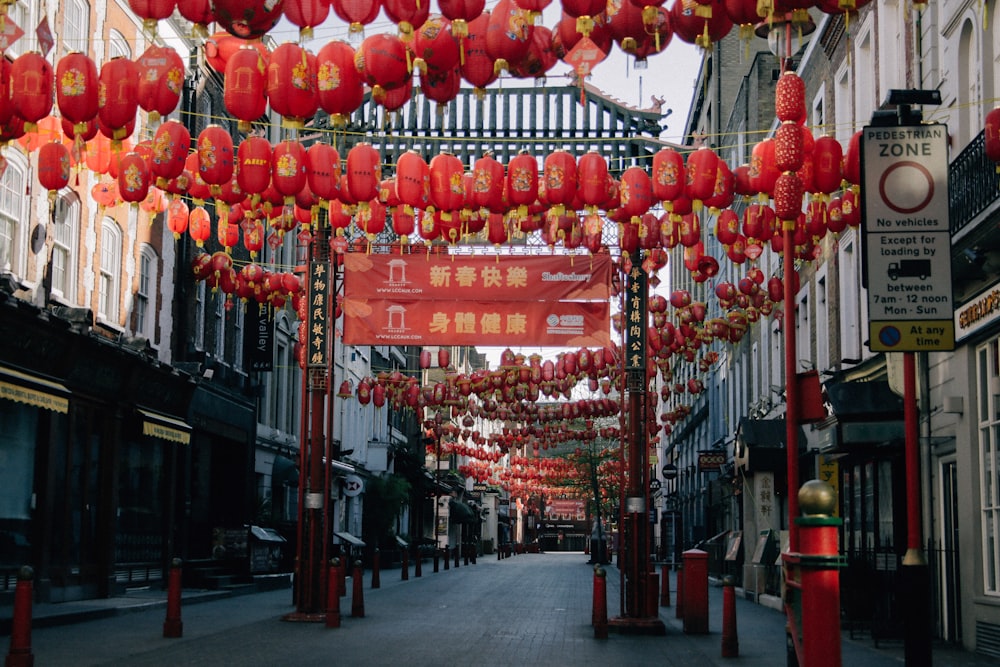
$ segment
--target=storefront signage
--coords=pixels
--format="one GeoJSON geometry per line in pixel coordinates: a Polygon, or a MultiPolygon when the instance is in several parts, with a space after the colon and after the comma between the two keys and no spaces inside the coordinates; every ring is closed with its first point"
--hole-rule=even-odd
{"type": "Polygon", "coordinates": [[[956,340],[961,340],[987,326],[1000,320],[1000,284],[995,284],[976,295],[967,303],[955,311],[955,324],[956,340]]]}
{"type": "Polygon", "coordinates": [[[332,290],[332,277],[329,262],[311,262],[309,266],[308,285],[307,289],[309,298],[307,325],[307,354],[306,363],[308,367],[327,368],[329,360],[329,352],[328,338],[330,331],[330,312],[329,301],[332,290]]]}

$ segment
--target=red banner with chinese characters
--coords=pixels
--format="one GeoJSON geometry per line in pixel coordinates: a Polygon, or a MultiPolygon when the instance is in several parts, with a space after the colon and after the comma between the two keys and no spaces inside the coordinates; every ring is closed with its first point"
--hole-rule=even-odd
{"type": "Polygon", "coordinates": [[[343,304],[344,320],[343,343],[353,345],[433,345],[503,346],[510,344],[565,347],[606,346],[610,344],[610,308],[608,302],[472,301],[446,300],[436,301],[404,299],[355,299],[346,290],[343,304]]]}
{"type": "Polygon", "coordinates": [[[612,264],[610,256],[513,256],[386,254],[347,253],[344,257],[344,292],[351,300],[364,301],[375,299],[508,301],[609,301],[611,288],[612,264]]]}
{"type": "Polygon", "coordinates": [[[545,502],[545,516],[547,520],[554,521],[585,521],[586,517],[584,501],[575,499],[547,499],[545,502]]]}

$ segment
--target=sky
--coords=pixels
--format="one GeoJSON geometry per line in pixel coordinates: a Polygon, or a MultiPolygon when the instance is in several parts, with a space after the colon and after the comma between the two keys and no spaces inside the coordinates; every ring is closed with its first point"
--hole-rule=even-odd
{"type": "MultiPolygon", "coordinates": [[[[646,69],[634,69],[634,59],[623,52],[615,45],[604,61],[596,66],[588,82],[608,95],[636,108],[645,109],[652,106],[651,96],[665,98],[663,108],[673,110],[669,117],[662,122],[669,127],[659,138],[676,143],[683,143],[683,133],[703,56],[701,50],[674,37],[663,52],[648,58],[646,69]]],[[[315,52],[332,39],[348,39],[347,25],[332,12],[324,24],[316,28],[312,39],[303,45],[315,52]]],[[[298,28],[284,19],[269,32],[275,42],[298,41],[298,28]]],[[[554,30],[559,18],[560,2],[553,2],[536,23],[554,30]]],[[[554,85],[566,85],[571,67],[561,61],[551,69],[548,74],[554,85]]],[[[383,9],[376,21],[366,27],[366,35],[396,30],[395,26],[387,19],[383,9]]],[[[487,0],[486,9],[496,6],[496,0],[487,0]]],[[[436,1],[431,6],[431,13],[438,13],[436,1]]],[[[526,87],[534,84],[529,80],[521,80],[526,87]]],[[[508,81],[503,84],[509,88],[513,83],[508,81]]]]}

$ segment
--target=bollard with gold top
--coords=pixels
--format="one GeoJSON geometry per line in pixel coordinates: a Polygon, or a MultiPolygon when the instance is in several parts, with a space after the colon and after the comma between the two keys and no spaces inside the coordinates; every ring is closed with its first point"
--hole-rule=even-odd
{"type": "Polygon", "coordinates": [[[840,667],[842,663],[841,644],[839,571],[844,565],[844,559],[839,552],[839,529],[843,521],[833,515],[836,508],[836,494],[832,486],[819,480],[811,480],[802,485],[798,494],[799,506],[803,516],[795,519],[799,532],[799,553],[783,553],[785,568],[785,608],[789,623],[789,629],[799,664],[811,667],[840,667]]]}

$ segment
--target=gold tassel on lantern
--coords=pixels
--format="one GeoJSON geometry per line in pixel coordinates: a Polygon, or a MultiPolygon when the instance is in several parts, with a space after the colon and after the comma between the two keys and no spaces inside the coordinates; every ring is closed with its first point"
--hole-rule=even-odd
{"type": "Polygon", "coordinates": [[[576,23],[576,30],[585,37],[589,37],[595,26],[595,22],[592,17],[585,15],[577,18],[576,23]]]}

